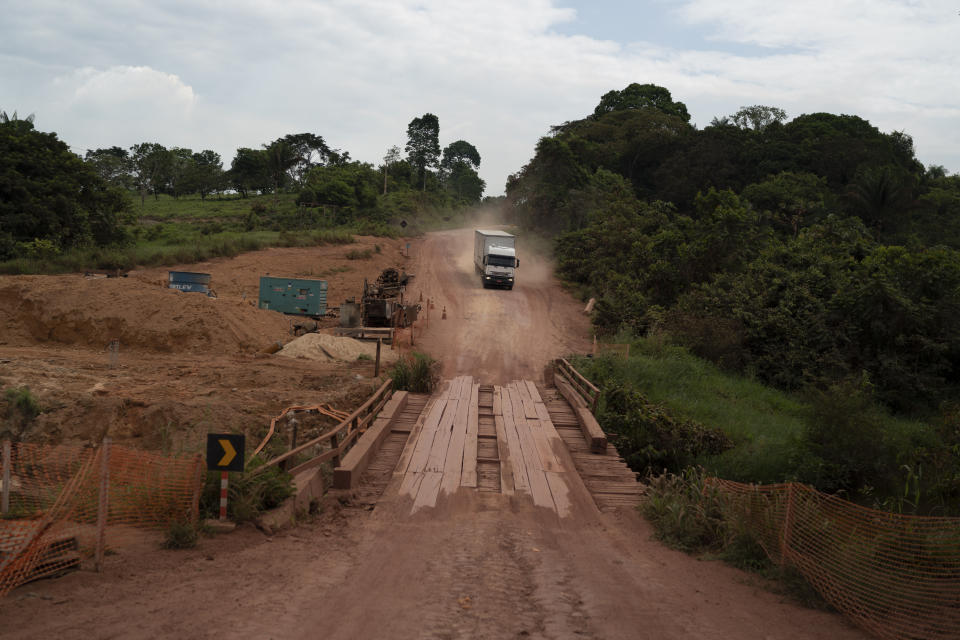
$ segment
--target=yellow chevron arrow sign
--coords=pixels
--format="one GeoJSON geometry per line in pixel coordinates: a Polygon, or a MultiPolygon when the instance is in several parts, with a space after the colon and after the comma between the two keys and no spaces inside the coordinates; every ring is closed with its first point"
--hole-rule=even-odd
{"type": "Polygon", "coordinates": [[[244,472],[244,465],[245,439],[243,434],[218,434],[208,433],[207,438],[207,469],[213,471],[223,471],[244,472]]]}
{"type": "Polygon", "coordinates": [[[229,439],[222,438],[218,440],[225,453],[221,459],[217,464],[218,467],[227,467],[236,455],[236,451],[229,439]]]}

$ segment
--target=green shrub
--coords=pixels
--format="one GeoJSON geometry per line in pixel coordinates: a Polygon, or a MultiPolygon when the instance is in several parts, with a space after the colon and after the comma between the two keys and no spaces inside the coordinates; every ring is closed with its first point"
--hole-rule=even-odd
{"type": "MultiPolygon", "coordinates": [[[[273,465],[260,473],[252,473],[265,462],[256,456],[247,463],[245,474],[233,473],[229,474],[227,510],[229,518],[238,523],[256,519],[262,512],[279,506],[283,501],[294,493],[291,475],[273,465]]],[[[220,472],[209,472],[201,500],[201,508],[207,517],[217,517],[219,513],[220,472]]]]}
{"type": "Polygon", "coordinates": [[[796,466],[799,479],[827,493],[843,492],[853,496],[875,488],[892,489],[890,473],[899,470],[895,453],[887,443],[884,431],[885,417],[862,388],[844,384],[813,395],[804,430],[799,439],[796,466]]]}
{"type": "Polygon", "coordinates": [[[641,506],[641,512],[653,526],[657,538],[673,548],[689,552],[699,552],[722,549],[724,541],[724,524],[722,506],[718,492],[705,484],[706,474],[701,470],[690,468],[678,474],[668,473],[650,477],[646,498],[641,506]]]}
{"type": "Polygon", "coordinates": [[[703,455],[716,455],[732,447],[733,443],[721,430],[708,428],[694,421],[675,418],[665,407],[650,403],[639,391],[625,384],[612,384],[603,389],[598,419],[604,430],[612,435],[612,439],[620,454],[634,471],[645,473],[664,470],[678,472],[703,455]]]}
{"type": "Polygon", "coordinates": [[[27,386],[19,388],[10,387],[5,390],[4,397],[6,404],[5,415],[7,430],[14,438],[19,439],[29,427],[32,422],[41,412],[41,407],[27,386]]]}
{"type": "Polygon", "coordinates": [[[804,606],[829,610],[829,606],[796,569],[790,566],[779,566],[773,563],[749,527],[724,501],[721,493],[717,488],[706,483],[707,474],[703,469],[689,468],[679,474],[665,474],[649,478],[647,495],[640,508],[642,514],[653,526],[656,538],[672,548],[695,554],[708,554],[740,569],[758,574],[769,581],[775,591],[791,597],[804,606]]]}
{"type": "Polygon", "coordinates": [[[165,533],[164,541],[161,546],[166,549],[183,549],[192,548],[196,546],[198,535],[196,527],[191,522],[183,521],[175,521],[170,523],[165,533]]]}
{"type": "Polygon", "coordinates": [[[353,249],[347,252],[346,258],[352,260],[363,260],[370,259],[373,254],[373,250],[369,249],[358,250],[360,249],[353,249]]]}
{"type": "Polygon", "coordinates": [[[410,356],[401,357],[390,370],[389,374],[393,381],[395,390],[404,390],[416,393],[431,393],[439,382],[439,363],[424,353],[415,352],[410,356]]]}

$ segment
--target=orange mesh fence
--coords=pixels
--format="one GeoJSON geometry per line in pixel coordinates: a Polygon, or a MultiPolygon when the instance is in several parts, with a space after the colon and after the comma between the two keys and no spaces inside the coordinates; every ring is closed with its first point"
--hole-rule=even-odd
{"type": "Polygon", "coordinates": [[[196,519],[202,470],[200,457],[174,458],[113,445],[92,448],[79,446],[46,446],[14,443],[10,448],[9,463],[0,462],[0,490],[5,508],[0,515],[0,597],[24,582],[61,573],[67,570],[93,565],[100,561],[106,549],[116,549],[141,537],[144,530],[166,527],[172,522],[196,519]]]}
{"type": "Polygon", "coordinates": [[[756,536],[772,560],[795,567],[826,600],[860,626],[881,638],[906,639],[960,638],[960,518],[937,518],[893,514],[862,507],[797,483],[759,486],[714,479],[711,484],[739,521],[756,536]]]}

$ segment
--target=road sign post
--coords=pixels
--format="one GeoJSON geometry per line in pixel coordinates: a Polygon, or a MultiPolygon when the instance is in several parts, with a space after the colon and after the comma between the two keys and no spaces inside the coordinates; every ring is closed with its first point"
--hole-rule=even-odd
{"type": "Polygon", "coordinates": [[[208,470],[221,472],[219,521],[225,521],[227,514],[228,472],[235,471],[242,472],[244,468],[245,436],[241,434],[208,434],[207,443],[207,466],[208,470]]]}

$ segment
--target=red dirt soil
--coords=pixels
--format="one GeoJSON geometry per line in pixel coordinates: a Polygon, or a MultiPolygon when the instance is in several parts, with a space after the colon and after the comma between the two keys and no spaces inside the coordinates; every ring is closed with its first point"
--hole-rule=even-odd
{"type": "MultiPolygon", "coordinates": [[[[0,602],[0,634],[5,638],[144,638],[167,637],[212,638],[648,638],[847,639],[866,637],[836,615],[802,608],[758,586],[757,579],[719,563],[702,561],[668,549],[652,540],[650,527],[632,510],[602,515],[582,503],[563,519],[518,497],[461,490],[410,517],[410,505],[389,491],[375,509],[328,497],[319,514],[271,537],[246,524],[233,534],[202,539],[196,550],[158,551],[154,540],[109,556],[102,576],[85,571],[20,587],[0,602]]],[[[46,406],[63,405],[44,415],[33,438],[90,438],[128,428],[130,439],[157,442],[157,421],[146,420],[147,411],[171,412],[181,420],[240,421],[251,429],[292,401],[343,399],[363,365],[337,366],[255,355],[258,344],[282,338],[285,326],[269,313],[246,308],[237,298],[253,295],[257,274],[356,265],[343,259],[348,247],[272,250],[182,269],[214,273],[215,303],[157,289],[142,297],[135,285],[162,281],[165,269],[136,273],[126,282],[81,283],[78,277],[0,280],[5,312],[1,310],[0,385],[31,383],[46,406]],[[122,367],[110,371],[103,347],[117,331],[131,344],[121,351],[122,367]],[[58,300],[48,320],[42,311],[45,291],[60,293],[85,309],[81,312],[58,300]],[[26,297],[37,322],[6,307],[26,297]],[[88,392],[98,381],[109,391],[104,395],[88,392]],[[177,334],[183,324],[194,327],[194,335],[177,334]],[[121,404],[137,416],[129,419],[112,402],[121,404]]],[[[483,291],[470,263],[471,230],[431,234],[413,243],[414,296],[434,297],[437,305],[417,328],[417,344],[442,361],[445,374],[470,373],[486,384],[522,377],[538,379],[551,356],[587,349],[589,325],[576,302],[551,278],[549,262],[519,248],[521,265],[514,291],[483,291]]],[[[355,271],[331,275],[331,301],[360,294],[355,271]]],[[[398,243],[379,240],[385,251],[362,265],[371,277],[398,258],[398,243]]]]}

